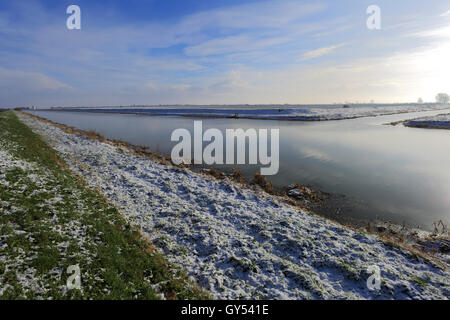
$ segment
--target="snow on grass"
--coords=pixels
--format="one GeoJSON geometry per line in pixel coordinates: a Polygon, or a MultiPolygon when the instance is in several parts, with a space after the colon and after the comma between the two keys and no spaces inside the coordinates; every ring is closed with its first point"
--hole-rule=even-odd
{"type": "MultiPolygon", "coordinates": [[[[0,204],[0,211],[2,224],[1,228],[0,247],[0,296],[8,295],[26,297],[31,295],[37,298],[42,298],[50,290],[45,284],[42,275],[39,275],[34,263],[37,259],[41,248],[36,245],[32,245],[35,241],[36,233],[30,228],[25,231],[21,225],[14,223],[8,222],[8,216],[20,215],[28,210],[25,203],[21,206],[16,206],[23,202],[17,201],[21,196],[19,194],[16,199],[13,195],[15,193],[23,194],[32,183],[36,181],[36,176],[40,177],[40,187],[44,187],[45,184],[53,178],[50,175],[46,174],[34,163],[20,159],[15,158],[10,152],[6,151],[2,142],[0,142],[0,186],[2,189],[2,198],[6,193],[9,201],[2,201],[0,204]]],[[[52,226],[50,219],[42,219],[40,230],[46,232],[50,230],[52,226]]],[[[35,191],[41,193],[47,193],[45,189],[35,191]]],[[[60,277],[57,281],[63,283],[60,277]]],[[[49,206],[47,210],[54,209],[49,206]]],[[[42,208],[43,211],[47,209],[42,208]]]]}
{"type": "Polygon", "coordinates": [[[172,262],[187,270],[188,274],[216,298],[225,299],[337,299],[446,299],[450,296],[449,274],[416,256],[401,249],[385,245],[373,236],[360,233],[281,202],[278,198],[242,187],[226,179],[221,181],[193,172],[159,164],[152,160],[138,157],[128,152],[121,152],[113,145],[87,139],[79,135],[68,134],[56,127],[21,114],[20,119],[38,133],[49,139],[50,143],[67,161],[71,169],[81,174],[91,186],[100,188],[101,192],[135,225],[139,226],[148,236],[156,247],[172,262]],[[381,271],[381,290],[370,291],[365,283],[369,277],[368,266],[377,265],[381,271]]]}
{"type": "Polygon", "coordinates": [[[340,106],[332,107],[311,107],[286,105],[268,106],[231,106],[227,107],[219,106],[195,106],[158,108],[154,107],[150,108],[135,107],[111,108],[62,108],[57,110],[93,112],[120,113],[135,113],[151,115],[180,116],[208,117],[231,118],[271,119],[274,120],[295,120],[308,121],[331,120],[349,119],[363,117],[398,114],[403,113],[438,110],[445,109],[449,109],[449,105],[443,105],[432,104],[428,105],[363,105],[355,106],[353,105],[344,107],[340,106]]]}
{"type": "Polygon", "coordinates": [[[434,116],[422,117],[411,120],[404,122],[405,127],[406,126],[414,127],[429,128],[433,128],[450,129],[450,113],[446,113],[448,114],[442,114],[434,116]]]}
{"type": "Polygon", "coordinates": [[[153,299],[160,297],[179,298],[203,298],[208,296],[191,283],[180,269],[174,268],[144,240],[136,230],[131,227],[112,205],[107,203],[104,197],[86,187],[82,181],[71,175],[55,151],[16,118],[12,112],[1,112],[0,117],[0,299],[130,299],[134,298],[153,299]],[[80,289],[68,290],[66,282],[69,275],[66,268],[71,265],[80,265],[82,285],[80,289]],[[154,284],[161,284],[158,290],[153,289],[154,284]]]}
{"type": "MultiPolygon", "coordinates": [[[[37,163],[19,158],[12,153],[20,151],[20,147],[7,138],[4,131],[0,143],[0,185],[1,189],[0,216],[1,225],[0,230],[0,295],[3,299],[12,298],[32,298],[37,299],[63,297],[67,294],[63,272],[66,266],[76,262],[82,263],[86,269],[90,263],[93,252],[87,249],[94,244],[88,236],[85,225],[83,231],[80,222],[67,221],[67,216],[72,214],[70,208],[65,208],[68,202],[62,203],[62,194],[66,195],[79,203],[84,203],[79,198],[81,194],[75,189],[65,190],[60,180],[56,178],[54,172],[42,167],[37,163]]],[[[81,214],[89,212],[85,205],[84,210],[80,210],[81,214]]],[[[90,283],[86,277],[86,283],[90,283]]]]}

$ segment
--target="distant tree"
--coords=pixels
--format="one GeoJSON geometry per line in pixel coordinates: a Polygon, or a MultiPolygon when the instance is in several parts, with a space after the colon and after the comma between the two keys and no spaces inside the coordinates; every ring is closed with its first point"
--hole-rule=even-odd
{"type": "Polygon", "coordinates": [[[439,103],[445,104],[449,103],[450,99],[449,95],[445,93],[441,93],[437,94],[436,98],[436,102],[439,103]]]}
{"type": "Polygon", "coordinates": [[[417,102],[417,103],[422,104],[423,103],[423,99],[421,98],[419,98],[417,102]]]}

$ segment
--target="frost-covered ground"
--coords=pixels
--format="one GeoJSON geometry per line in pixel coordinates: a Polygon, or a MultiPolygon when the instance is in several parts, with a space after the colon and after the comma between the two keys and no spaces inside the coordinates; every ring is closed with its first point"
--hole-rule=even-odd
{"type": "MultiPolygon", "coordinates": [[[[0,243],[0,297],[5,298],[4,294],[9,290],[21,293],[9,294],[13,296],[30,297],[38,299],[45,298],[51,289],[57,288],[63,297],[67,292],[64,280],[63,269],[60,265],[54,267],[45,275],[42,271],[42,260],[51,259],[50,251],[43,253],[40,238],[44,236],[52,240],[54,245],[58,250],[57,254],[62,265],[71,259],[71,255],[75,252],[67,249],[70,243],[76,241],[79,251],[79,260],[89,265],[92,256],[87,247],[92,244],[92,239],[88,239],[80,223],[64,221],[64,214],[61,210],[62,195],[66,190],[57,184],[58,180],[50,171],[44,169],[35,163],[18,158],[9,152],[8,149],[17,148],[12,142],[1,139],[0,144],[0,183],[1,193],[10,194],[6,201],[0,201],[0,211],[2,222],[9,221],[1,224],[0,243]],[[27,197],[34,198],[39,207],[34,209],[42,215],[49,213],[49,218],[39,220],[39,230],[31,228],[26,228],[22,225],[12,222],[14,218],[8,219],[8,216],[21,215],[22,219],[26,219],[25,214],[29,208],[18,200],[24,194],[28,194],[31,187],[36,187],[35,191],[27,197]],[[39,203],[37,199],[49,197],[45,202],[39,203]],[[12,196],[14,193],[17,197],[12,196]]],[[[85,211],[84,202],[79,199],[79,211],[85,211]]],[[[81,196],[78,194],[72,194],[75,198],[81,196]]],[[[38,219],[36,214],[32,219],[38,219]]]]}
{"type": "MultiPolygon", "coordinates": [[[[44,293],[48,289],[43,285],[42,280],[37,274],[37,269],[29,265],[29,262],[37,257],[36,251],[30,255],[25,252],[22,248],[17,248],[14,251],[8,250],[7,239],[21,235],[28,239],[33,239],[33,235],[25,232],[17,225],[10,223],[1,227],[3,229],[7,228],[9,232],[3,232],[0,236],[0,262],[1,268],[0,272],[3,274],[11,270],[15,271],[17,281],[22,287],[24,291],[32,290],[37,293],[44,293]]],[[[32,178],[37,170],[37,166],[29,162],[17,159],[7,151],[2,149],[4,142],[0,144],[0,188],[5,189],[9,187],[10,183],[6,177],[11,170],[23,170],[30,173],[29,177],[32,178]]],[[[1,201],[0,206],[0,213],[5,214],[4,210],[9,207],[8,214],[14,214],[22,209],[12,205],[9,201],[1,201]]],[[[3,277],[0,277],[0,297],[9,289],[13,289],[12,285],[5,283],[3,277]]],[[[15,184],[20,184],[21,181],[16,181],[15,184]]],[[[27,187],[23,184],[22,189],[27,187]]]]}
{"type": "Polygon", "coordinates": [[[62,154],[73,171],[82,174],[89,184],[98,188],[132,223],[139,225],[169,260],[181,266],[202,286],[209,290],[214,297],[222,299],[249,298],[288,299],[329,299],[333,298],[352,299],[448,299],[450,295],[449,273],[441,270],[403,250],[383,244],[373,236],[362,234],[291,206],[272,196],[242,187],[228,180],[218,180],[186,170],[163,165],[149,159],[138,157],[113,145],[66,133],[56,127],[20,114],[21,119],[36,132],[44,136],[53,147],[62,154]],[[381,272],[381,289],[373,291],[368,289],[367,280],[371,274],[366,270],[371,266],[378,266],[381,272]]]}
{"type": "Polygon", "coordinates": [[[448,114],[442,114],[434,116],[416,118],[416,119],[409,120],[405,122],[404,123],[405,126],[415,127],[432,128],[437,128],[450,129],[450,113],[446,113],[448,114]]]}
{"type": "Polygon", "coordinates": [[[56,152],[16,118],[12,111],[0,112],[0,299],[139,299],[174,298],[184,299],[203,298],[207,295],[194,286],[178,268],[174,268],[129,225],[113,205],[96,192],[87,188],[83,182],[68,171],[56,152]],[[80,287],[74,289],[66,285],[71,273],[67,268],[77,265],[80,269],[80,287]]]}
{"type": "Polygon", "coordinates": [[[243,107],[231,106],[226,108],[218,106],[190,106],[186,107],[144,108],[140,107],[128,108],[70,108],[65,110],[76,111],[81,111],[115,113],[135,113],[151,115],[182,116],[233,118],[267,119],[282,120],[291,120],[310,121],[347,119],[372,116],[387,115],[411,112],[428,111],[446,109],[450,109],[449,105],[442,105],[431,104],[427,105],[370,105],[356,106],[352,105],[345,108],[341,106],[337,107],[312,107],[284,105],[270,106],[251,106],[243,107]]]}

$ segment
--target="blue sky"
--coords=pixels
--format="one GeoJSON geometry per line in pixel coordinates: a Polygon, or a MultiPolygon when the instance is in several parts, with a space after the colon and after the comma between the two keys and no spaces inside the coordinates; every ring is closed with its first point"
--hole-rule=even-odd
{"type": "Polygon", "coordinates": [[[41,106],[118,105],[145,104],[247,104],[294,103],[394,102],[416,101],[419,97],[432,102],[437,92],[450,92],[450,4],[445,0],[371,1],[358,0],[324,1],[217,1],[211,0],[115,1],[8,1],[0,0],[0,106],[6,107],[36,105],[41,106]],[[366,8],[374,3],[381,8],[382,30],[368,30],[366,26],[366,8]],[[66,25],[66,7],[75,3],[81,7],[81,30],[67,30],[66,25]]]}

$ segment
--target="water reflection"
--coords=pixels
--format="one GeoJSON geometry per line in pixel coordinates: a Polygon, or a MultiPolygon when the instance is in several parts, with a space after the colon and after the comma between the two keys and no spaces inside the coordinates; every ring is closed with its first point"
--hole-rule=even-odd
{"type": "MultiPolygon", "coordinates": [[[[441,130],[406,128],[402,126],[385,126],[384,123],[426,115],[443,114],[443,110],[428,112],[323,122],[264,121],[241,119],[202,119],[204,131],[209,128],[217,128],[221,130],[241,128],[280,128],[280,169],[278,174],[269,178],[276,187],[298,182],[313,185],[325,191],[348,195],[352,200],[352,205],[344,205],[343,213],[358,218],[374,219],[378,217],[399,223],[406,222],[426,228],[430,228],[433,221],[440,219],[448,222],[450,214],[450,130],[441,130]]],[[[149,146],[152,150],[169,154],[175,143],[170,141],[171,132],[177,128],[185,128],[192,131],[194,118],[145,116],[125,114],[109,114],[37,111],[37,115],[62,123],[85,129],[94,129],[106,137],[125,140],[133,144],[149,146]]],[[[259,170],[259,166],[239,166],[248,178],[259,170]]],[[[232,169],[226,166],[221,168],[232,169]]]]}

